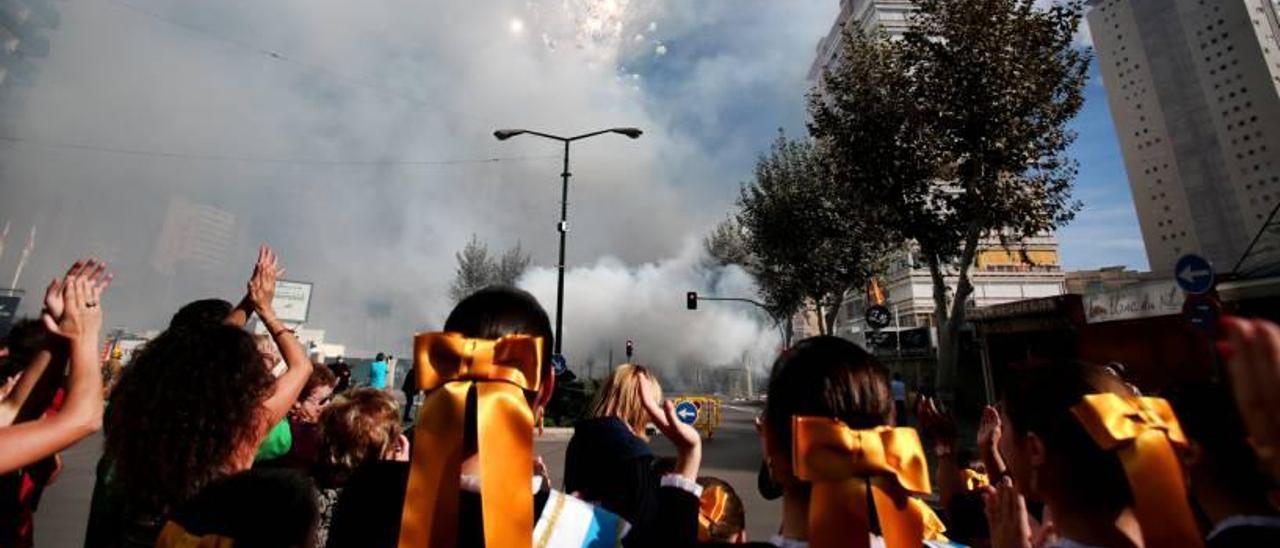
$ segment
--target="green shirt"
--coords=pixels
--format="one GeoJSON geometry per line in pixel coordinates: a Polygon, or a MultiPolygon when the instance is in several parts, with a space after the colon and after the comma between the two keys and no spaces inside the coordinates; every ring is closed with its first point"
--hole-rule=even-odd
{"type": "Polygon", "coordinates": [[[287,417],[275,425],[268,433],[261,443],[255,456],[255,462],[266,461],[272,460],[283,456],[288,453],[291,448],[292,442],[292,438],[290,426],[287,417]]]}

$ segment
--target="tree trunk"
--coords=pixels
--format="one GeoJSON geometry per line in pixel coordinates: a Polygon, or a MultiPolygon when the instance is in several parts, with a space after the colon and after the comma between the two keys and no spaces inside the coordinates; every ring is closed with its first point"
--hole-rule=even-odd
{"type": "Polygon", "coordinates": [[[965,236],[959,263],[958,282],[948,310],[946,299],[945,275],[941,272],[941,264],[936,264],[936,259],[931,257],[930,271],[935,285],[934,292],[935,304],[941,312],[938,317],[938,355],[936,376],[937,392],[940,399],[948,403],[954,403],[956,394],[959,361],[961,348],[961,331],[966,320],[967,298],[972,294],[973,288],[968,271],[975,258],[981,232],[975,225],[971,225],[965,236]],[[939,299],[939,285],[941,285],[941,299],[939,299]]]}
{"type": "Polygon", "coordinates": [[[836,328],[836,324],[838,317],[846,292],[842,291],[833,297],[833,304],[829,305],[827,310],[823,312],[826,320],[826,335],[835,335],[836,328]]]}

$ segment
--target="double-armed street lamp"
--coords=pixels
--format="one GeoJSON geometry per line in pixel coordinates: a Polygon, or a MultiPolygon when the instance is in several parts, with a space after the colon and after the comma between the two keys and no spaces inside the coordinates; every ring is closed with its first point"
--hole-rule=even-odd
{"type": "Polygon", "coordinates": [[[562,356],[562,346],[563,302],[565,271],[565,247],[567,230],[567,197],[570,174],[569,167],[569,159],[570,143],[603,134],[616,133],[636,140],[644,133],[638,128],[625,127],[601,130],[570,137],[565,137],[523,129],[501,129],[494,132],[494,136],[499,140],[506,140],[519,135],[526,134],[562,142],[564,151],[562,178],[561,218],[558,227],[560,241],[559,242],[558,279],[556,305],[556,320],[554,338],[554,354],[562,356]]]}

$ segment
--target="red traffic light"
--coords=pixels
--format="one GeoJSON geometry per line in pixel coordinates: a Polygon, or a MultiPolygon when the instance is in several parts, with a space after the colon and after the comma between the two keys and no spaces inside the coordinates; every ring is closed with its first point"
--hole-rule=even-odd
{"type": "Polygon", "coordinates": [[[686,293],[686,305],[688,310],[697,310],[698,304],[698,293],[691,291],[686,293]]]}

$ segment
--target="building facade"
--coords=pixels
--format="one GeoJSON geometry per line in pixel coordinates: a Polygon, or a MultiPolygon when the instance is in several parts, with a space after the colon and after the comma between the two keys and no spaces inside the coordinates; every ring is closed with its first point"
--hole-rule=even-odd
{"type": "MultiPolygon", "coordinates": [[[[1088,20],[1122,151],[1150,265],[1154,272],[1170,274],[1178,257],[1188,253],[1200,253],[1226,271],[1238,262],[1280,201],[1280,34],[1280,20],[1274,0],[1091,0],[1088,20]]],[[[1280,245],[1253,251],[1271,254],[1261,262],[1280,262],[1280,245]]]]}
{"type": "Polygon", "coordinates": [[[909,15],[917,8],[911,0],[840,0],[841,10],[827,35],[820,40],[816,49],[816,56],[809,73],[808,79],[820,86],[822,78],[822,71],[837,60],[843,42],[843,32],[849,27],[860,28],[869,33],[884,32],[892,38],[900,36],[909,28],[909,15]]]}

